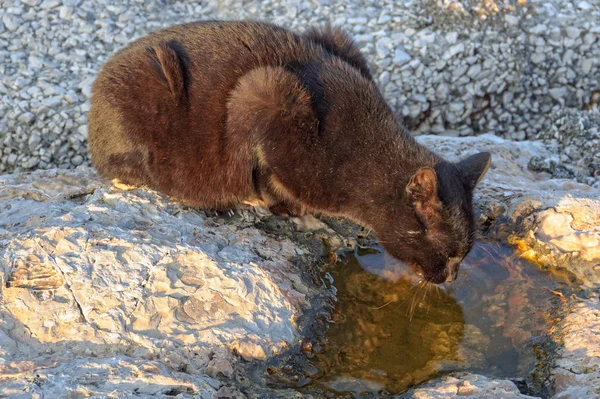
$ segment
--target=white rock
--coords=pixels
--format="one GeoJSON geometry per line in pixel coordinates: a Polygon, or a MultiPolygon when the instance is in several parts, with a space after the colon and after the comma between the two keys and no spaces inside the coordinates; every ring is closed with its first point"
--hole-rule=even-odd
{"type": "Polygon", "coordinates": [[[71,164],[78,166],[82,164],[83,162],[83,157],[79,155],[77,155],[71,159],[71,164]]]}
{"type": "Polygon", "coordinates": [[[3,16],[2,21],[6,29],[12,32],[16,31],[19,27],[21,25],[21,21],[17,16],[7,14],[3,16]]]}
{"type": "Polygon", "coordinates": [[[456,43],[458,38],[458,33],[456,32],[449,32],[445,37],[448,44],[452,45],[456,43]]]}
{"type": "Polygon", "coordinates": [[[564,98],[567,94],[567,88],[563,87],[559,87],[561,88],[553,88],[549,90],[550,95],[555,99],[558,100],[563,100],[564,98]]]}
{"type": "Polygon", "coordinates": [[[578,28],[574,26],[569,26],[566,28],[566,32],[567,36],[573,39],[578,38],[581,34],[581,30],[578,28]]]}
{"type": "Polygon", "coordinates": [[[394,61],[393,59],[394,64],[401,66],[408,62],[413,58],[400,47],[399,47],[397,48],[396,48],[394,56],[394,61]]]}
{"type": "Polygon", "coordinates": [[[453,57],[458,54],[462,53],[465,49],[465,47],[464,43],[459,43],[457,44],[452,46],[442,55],[443,59],[447,60],[453,57]]]}
{"type": "Polygon", "coordinates": [[[543,53],[535,52],[531,57],[531,61],[536,64],[540,64],[544,62],[546,59],[546,55],[543,53]]]}
{"type": "Polygon", "coordinates": [[[24,114],[19,115],[18,120],[26,124],[30,124],[34,119],[35,118],[34,114],[33,114],[29,112],[22,113],[24,114]]]}
{"type": "Polygon", "coordinates": [[[65,6],[61,6],[59,10],[59,17],[62,19],[67,19],[71,17],[73,13],[73,11],[71,7],[65,6]]]}
{"type": "Polygon", "coordinates": [[[476,79],[480,73],[482,68],[480,64],[474,64],[468,69],[467,74],[471,79],[476,79]]]}
{"type": "Polygon", "coordinates": [[[580,10],[588,11],[593,9],[593,6],[589,3],[586,1],[582,1],[578,3],[577,6],[580,10]]]}
{"type": "Polygon", "coordinates": [[[514,383],[508,380],[492,379],[481,375],[473,374],[459,377],[444,377],[422,387],[418,387],[403,395],[402,398],[411,399],[449,399],[458,397],[471,399],[482,398],[513,399],[536,399],[536,398],[522,394],[514,383]]]}
{"type": "Polygon", "coordinates": [[[591,72],[594,63],[594,59],[589,58],[585,58],[581,63],[581,69],[584,74],[587,74],[591,72]]]}
{"type": "Polygon", "coordinates": [[[87,125],[81,125],[77,130],[77,131],[83,138],[87,139],[88,137],[88,129],[87,125]]]}
{"type": "Polygon", "coordinates": [[[37,131],[33,131],[33,132],[30,136],[28,141],[28,145],[30,150],[33,151],[41,141],[41,137],[39,132],[37,131]]]}
{"type": "Polygon", "coordinates": [[[507,24],[512,25],[517,25],[519,21],[519,19],[518,17],[511,14],[505,14],[505,17],[504,17],[507,24]]]}

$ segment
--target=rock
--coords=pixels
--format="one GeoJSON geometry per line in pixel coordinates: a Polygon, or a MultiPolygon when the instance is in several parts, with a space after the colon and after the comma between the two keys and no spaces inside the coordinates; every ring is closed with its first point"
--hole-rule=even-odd
{"type": "Polygon", "coordinates": [[[306,309],[315,309],[314,299],[321,294],[333,295],[301,279],[299,270],[288,260],[297,255],[299,248],[287,238],[271,238],[246,221],[249,215],[219,224],[202,213],[182,206],[147,190],[119,191],[106,185],[86,166],[71,171],[57,170],[0,176],[0,344],[0,374],[12,376],[10,382],[0,382],[0,395],[26,391],[42,395],[59,395],[80,390],[99,395],[113,392],[151,396],[171,392],[202,395],[216,391],[222,383],[203,374],[232,376],[231,361],[235,351],[247,359],[264,359],[298,342],[303,323],[297,324],[306,309]],[[35,383],[40,377],[46,384],[35,383]]]}
{"type": "Polygon", "coordinates": [[[517,25],[519,21],[519,18],[516,16],[510,14],[506,14],[505,16],[505,20],[507,24],[512,25],[517,25]]]}
{"type": "Polygon", "coordinates": [[[446,42],[447,40],[448,44],[453,45],[457,42],[458,37],[458,33],[456,32],[451,32],[446,35],[446,42]]]}
{"type": "Polygon", "coordinates": [[[15,16],[12,16],[7,14],[3,16],[2,21],[4,25],[5,28],[9,31],[13,32],[17,30],[21,24],[21,22],[19,18],[15,16]]]}
{"type": "Polygon", "coordinates": [[[561,348],[552,373],[555,383],[555,393],[551,399],[587,399],[598,398],[600,394],[600,337],[597,332],[600,328],[600,300],[595,296],[587,300],[576,304],[561,324],[560,334],[563,344],[561,348]]]}
{"type": "Polygon", "coordinates": [[[588,11],[594,8],[593,7],[590,3],[589,3],[586,1],[582,1],[577,4],[577,8],[584,11],[588,11]]]}
{"type": "Polygon", "coordinates": [[[459,397],[464,398],[487,398],[510,399],[535,399],[534,397],[525,395],[520,393],[516,385],[512,381],[497,379],[491,379],[481,375],[473,374],[458,374],[454,376],[444,377],[435,381],[413,389],[403,395],[396,398],[399,399],[442,399],[459,397]]]}
{"type": "Polygon", "coordinates": [[[19,114],[18,120],[26,124],[29,124],[34,120],[35,116],[30,112],[26,112],[20,115],[19,114]]]}
{"type": "Polygon", "coordinates": [[[410,55],[405,52],[402,48],[398,47],[395,51],[394,59],[393,60],[394,64],[399,65],[403,65],[412,59],[410,55]]]}
{"type": "Polygon", "coordinates": [[[547,29],[547,26],[543,24],[538,24],[529,30],[529,32],[533,34],[538,35],[546,33],[547,29]]]}
{"type": "Polygon", "coordinates": [[[88,135],[88,130],[87,125],[81,125],[77,130],[77,131],[83,138],[87,139],[88,135]]]}
{"type": "Polygon", "coordinates": [[[465,45],[463,43],[459,43],[450,47],[443,55],[442,58],[446,60],[450,59],[458,54],[462,53],[465,49],[465,45]]]}
{"type": "Polygon", "coordinates": [[[585,59],[581,62],[581,69],[584,74],[589,74],[592,69],[594,62],[594,60],[589,58],[585,59]]]}
{"type": "Polygon", "coordinates": [[[71,17],[72,15],[72,11],[71,7],[66,6],[62,6],[59,10],[59,17],[62,19],[67,19],[71,17]]]}
{"type": "Polygon", "coordinates": [[[567,95],[567,88],[565,87],[561,87],[559,88],[553,88],[549,90],[550,95],[555,99],[559,101],[563,101],[565,96],[567,95]]]}
{"type": "Polygon", "coordinates": [[[482,68],[480,64],[474,64],[468,69],[467,74],[471,79],[476,79],[480,73],[482,68]]]}
{"type": "Polygon", "coordinates": [[[540,64],[544,62],[546,60],[546,56],[544,53],[540,53],[536,52],[531,56],[531,61],[536,64],[540,64]]]}
{"type": "Polygon", "coordinates": [[[74,156],[76,157],[71,158],[71,164],[78,166],[82,164],[83,162],[83,157],[79,155],[74,156]]]}
{"type": "Polygon", "coordinates": [[[578,38],[581,34],[581,30],[578,28],[574,26],[570,26],[566,28],[566,33],[568,37],[573,39],[578,38]]]}
{"type": "Polygon", "coordinates": [[[206,377],[192,375],[174,370],[161,362],[119,355],[111,358],[76,359],[69,361],[57,362],[47,361],[40,363],[24,361],[15,361],[0,365],[0,373],[12,376],[10,383],[0,385],[0,395],[10,397],[26,392],[33,397],[70,397],[75,393],[80,395],[102,397],[109,397],[117,393],[122,397],[150,398],[161,397],[189,397],[193,395],[199,397],[209,397],[216,394],[219,382],[206,377]],[[28,376],[35,376],[35,384],[28,376]]]}

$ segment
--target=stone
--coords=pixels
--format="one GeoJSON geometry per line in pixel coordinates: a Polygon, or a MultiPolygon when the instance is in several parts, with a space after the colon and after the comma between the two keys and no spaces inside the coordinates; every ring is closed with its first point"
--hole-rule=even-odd
{"type": "Polygon", "coordinates": [[[547,32],[548,29],[546,25],[542,24],[538,24],[529,30],[530,33],[538,35],[542,34],[547,32]]]}
{"type": "Polygon", "coordinates": [[[62,19],[67,19],[71,17],[73,13],[73,11],[71,7],[65,6],[61,6],[59,10],[59,17],[62,19]]]}
{"type": "Polygon", "coordinates": [[[71,158],[71,164],[78,166],[82,164],[83,162],[83,157],[79,155],[74,156],[76,157],[71,158]]]}
{"type": "Polygon", "coordinates": [[[546,55],[543,53],[536,52],[531,55],[531,61],[536,64],[542,64],[546,59],[546,55]]]}
{"type": "Polygon", "coordinates": [[[559,352],[552,374],[555,382],[555,392],[551,399],[590,399],[597,398],[600,392],[600,337],[597,333],[600,328],[600,302],[598,296],[594,296],[586,300],[575,304],[562,323],[560,332],[563,345],[559,352]]]}
{"type": "Polygon", "coordinates": [[[17,30],[21,24],[21,22],[19,18],[15,16],[12,16],[8,14],[7,14],[3,16],[2,21],[4,25],[5,28],[10,31],[13,32],[17,30]]]}
{"type": "Polygon", "coordinates": [[[573,39],[578,38],[581,34],[581,30],[578,28],[574,26],[568,26],[566,29],[566,33],[568,37],[573,39]]]}
{"type": "Polygon", "coordinates": [[[402,48],[398,47],[395,51],[393,60],[394,64],[399,65],[403,65],[410,61],[412,58],[409,54],[405,52],[402,48]]]}
{"type": "Polygon", "coordinates": [[[589,58],[585,58],[587,59],[582,60],[581,65],[581,71],[585,74],[591,73],[594,62],[594,59],[589,58]]]}
{"type": "Polygon", "coordinates": [[[593,6],[589,3],[586,1],[582,1],[577,4],[577,8],[584,11],[588,11],[593,9],[593,6]]]}
{"type": "Polygon", "coordinates": [[[505,19],[506,23],[513,26],[518,24],[519,20],[520,19],[516,16],[509,14],[505,14],[505,19]]]}
{"type": "Polygon", "coordinates": [[[453,45],[457,42],[458,38],[458,33],[456,32],[449,32],[445,37],[448,44],[453,45]]]}
{"type": "Polygon", "coordinates": [[[465,47],[463,43],[459,43],[452,46],[444,53],[442,57],[446,60],[450,59],[458,54],[462,53],[465,49],[465,47]]]}
{"type": "Polygon", "coordinates": [[[29,174],[0,176],[0,238],[3,244],[0,251],[0,374],[12,376],[10,382],[0,381],[0,394],[29,391],[43,395],[60,395],[85,388],[89,394],[155,395],[173,392],[202,395],[218,390],[222,383],[206,374],[232,376],[231,362],[235,352],[249,360],[270,357],[298,341],[304,322],[297,324],[305,309],[315,308],[314,298],[322,294],[332,297],[333,292],[300,277],[300,270],[289,261],[298,255],[299,247],[286,237],[271,238],[241,217],[224,224],[148,190],[121,191],[106,184],[89,168],[81,166],[74,170],[39,171],[29,174]],[[36,385],[35,378],[42,378],[48,384],[36,385]]]}
{"type": "Polygon", "coordinates": [[[468,69],[467,74],[471,79],[477,79],[482,69],[480,64],[474,64],[468,69]]]}
{"type": "Polygon", "coordinates": [[[563,100],[564,98],[567,94],[567,88],[565,87],[561,87],[559,88],[553,88],[549,90],[550,95],[555,99],[559,101],[563,100]]]}
{"type": "Polygon", "coordinates": [[[35,118],[34,114],[33,114],[29,112],[22,113],[24,114],[19,115],[18,120],[26,124],[30,124],[34,119],[35,118]]]}
{"type": "Polygon", "coordinates": [[[522,394],[514,383],[508,380],[492,379],[481,375],[460,373],[455,375],[441,378],[434,381],[412,389],[400,397],[403,399],[441,399],[461,397],[474,399],[479,398],[522,399],[535,399],[534,397],[522,394]]]}
{"type": "Polygon", "coordinates": [[[87,125],[81,125],[77,130],[78,134],[82,136],[83,138],[87,139],[88,135],[88,130],[87,125]]]}

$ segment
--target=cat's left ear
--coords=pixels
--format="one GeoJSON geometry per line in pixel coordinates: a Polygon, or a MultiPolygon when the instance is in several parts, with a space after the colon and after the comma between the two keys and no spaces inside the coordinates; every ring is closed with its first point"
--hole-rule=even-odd
{"type": "Polygon", "coordinates": [[[456,165],[463,177],[464,182],[470,190],[473,190],[475,187],[483,177],[491,165],[491,154],[488,152],[481,152],[471,156],[457,163],[456,165]]]}

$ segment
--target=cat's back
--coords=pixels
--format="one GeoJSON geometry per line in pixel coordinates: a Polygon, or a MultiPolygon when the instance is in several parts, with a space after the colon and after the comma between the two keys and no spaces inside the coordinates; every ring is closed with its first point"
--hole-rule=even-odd
{"type": "Polygon", "coordinates": [[[226,143],[227,100],[241,77],[252,70],[262,66],[309,62],[323,55],[323,49],[311,41],[275,25],[250,21],[228,22],[209,21],[178,25],[149,34],[119,51],[106,62],[93,85],[89,121],[89,143],[93,162],[102,174],[110,178],[123,177],[117,174],[129,173],[128,180],[156,187],[174,195],[189,197],[200,191],[216,193],[235,183],[227,171],[236,170],[237,166],[224,164],[240,157],[231,152],[241,150],[226,143]]]}
{"type": "Polygon", "coordinates": [[[178,109],[194,110],[196,120],[200,111],[208,117],[225,111],[226,98],[241,76],[255,68],[266,65],[278,65],[310,56],[312,45],[294,34],[277,26],[265,23],[247,21],[231,22],[207,21],[179,25],[157,31],[137,40],[111,57],[103,67],[94,84],[93,93],[96,98],[100,97],[127,112],[148,110],[155,111],[159,108],[163,111],[169,108],[166,103],[161,105],[162,101],[181,94],[183,98],[174,100],[187,100],[185,104],[177,103],[178,107],[169,110],[174,112],[178,109]],[[182,81],[178,93],[172,93],[172,83],[164,71],[165,67],[179,70],[182,81]],[[164,55],[165,49],[173,55],[172,59],[164,55]],[[136,103],[135,109],[131,109],[132,101],[136,103]]]}

